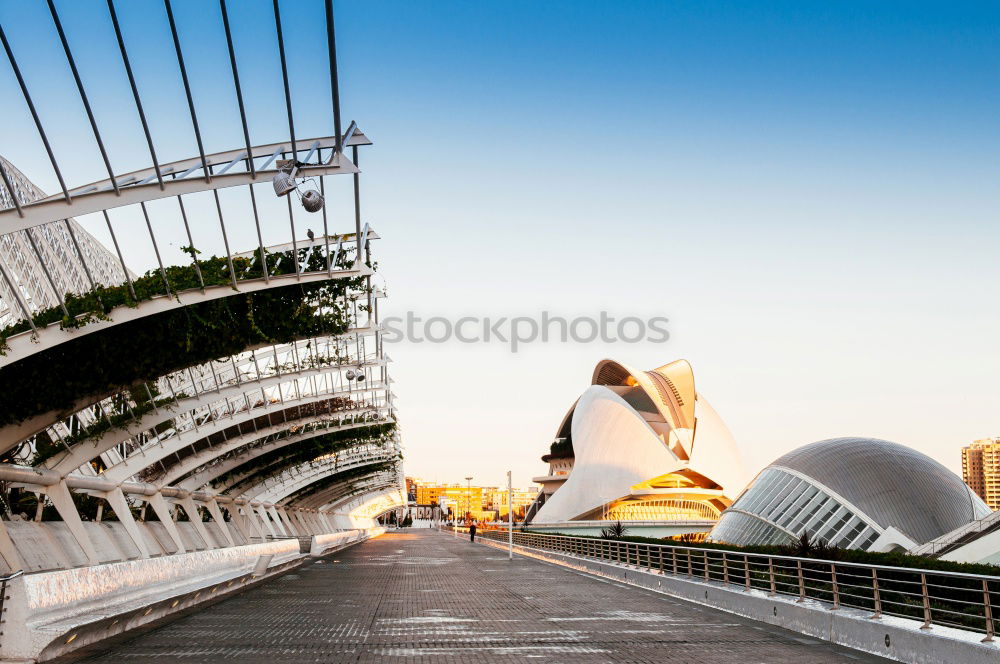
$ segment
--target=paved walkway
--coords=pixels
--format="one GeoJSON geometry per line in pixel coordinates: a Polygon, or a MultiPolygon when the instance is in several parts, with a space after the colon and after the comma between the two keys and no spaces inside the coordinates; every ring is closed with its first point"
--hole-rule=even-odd
{"type": "Polygon", "coordinates": [[[873,662],[887,661],[655,593],[580,574],[570,570],[517,556],[510,563],[504,552],[427,529],[389,534],[299,569],[262,586],[119,645],[86,661],[92,663],[241,661],[245,663],[364,662],[542,662],[580,664],[598,662],[718,664],[873,662]]]}

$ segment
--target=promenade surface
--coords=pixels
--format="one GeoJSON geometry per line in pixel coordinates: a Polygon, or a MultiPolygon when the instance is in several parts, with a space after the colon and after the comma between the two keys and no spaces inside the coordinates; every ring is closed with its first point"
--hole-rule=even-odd
{"type": "Polygon", "coordinates": [[[410,530],[386,535],[303,567],[271,582],[90,657],[88,663],[240,661],[246,663],[366,662],[478,663],[535,661],[579,664],[599,662],[714,664],[876,662],[888,661],[656,593],[584,575],[560,567],[516,556],[509,562],[505,552],[432,530],[410,530]]]}

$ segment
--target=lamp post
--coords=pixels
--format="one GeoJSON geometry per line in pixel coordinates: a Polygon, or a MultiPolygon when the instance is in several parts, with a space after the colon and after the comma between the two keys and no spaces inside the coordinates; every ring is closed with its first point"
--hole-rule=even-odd
{"type": "Polygon", "coordinates": [[[467,503],[466,516],[467,520],[469,519],[471,511],[471,481],[472,477],[470,476],[465,478],[467,482],[466,503],[467,503]]]}
{"type": "Polygon", "coordinates": [[[512,560],[513,528],[513,511],[512,488],[512,474],[510,470],[507,474],[508,510],[508,538],[509,560],[512,560]]]}

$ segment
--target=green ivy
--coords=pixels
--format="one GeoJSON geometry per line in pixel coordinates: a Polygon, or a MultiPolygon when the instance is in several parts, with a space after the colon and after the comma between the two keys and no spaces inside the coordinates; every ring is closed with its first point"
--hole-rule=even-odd
{"type": "Polygon", "coordinates": [[[380,471],[392,469],[397,465],[395,461],[379,462],[354,468],[326,477],[321,481],[307,486],[300,489],[289,496],[289,502],[294,502],[299,499],[333,485],[347,482],[380,472],[380,471]]]}
{"type": "Polygon", "coordinates": [[[286,468],[317,459],[323,456],[364,443],[389,442],[397,426],[393,421],[380,424],[347,430],[336,431],[306,439],[284,448],[280,448],[254,458],[222,475],[213,480],[214,485],[221,486],[231,479],[245,473],[249,469],[247,464],[252,464],[254,473],[240,481],[236,487],[254,484],[262,477],[282,472],[286,468]]]}
{"type": "MultiPolygon", "coordinates": [[[[69,317],[59,305],[40,311],[31,316],[35,326],[40,328],[59,321],[61,329],[79,328],[98,320],[107,320],[113,309],[120,306],[136,307],[138,303],[159,296],[177,293],[203,287],[232,285],[228,258],[215,256],[202,260],[197,259],[198,249],[182,246],[181,250],[193,257],[193,265],[169,266],[162,270],[151,270],[133,281],[131,291],[127,283],[114,286],[99,286],[86,294],[66,293],[64,301],[69,317]],[[164,275],[172,288],[168,291],[164,279],[164,275]]],[[[259,252],[253,258],[233,257],[232,262],[237,281],[263,278],[265,265],[272,276],[295,273],[295,266],[291,251],[265,254],[265,262],[261,263],[259,252]]],[[[326,268],[326,256],[320,247],[298,250],[299,261],[305,261],[305,271],[318,271],[326,268]]],[[[10,336],[31,330],[31,324],[26,320],[21,320],[0,330],[0,354],[4,354],[9,348],[6,341],[10,336]]],[[[350,256],[353,250],[343,251],[335,266],[342,269],[351,263],[350,256]]]]}
{"type": "Polygon", "coordinates": [[[54,410],[67,414],[82,397],[98,398],[187,367],[239,353],[251,346],[267,343],[279,344],[310,337],[341,334],[349,328],[352,316],[342,300],[349,289],[365,288],[363,277],[302,284],[298,283],[245,294],[239,293],[166,311],[70,340],[0,369],[0,385],[7,387],[0,409],[0,427],[54,410]]]}

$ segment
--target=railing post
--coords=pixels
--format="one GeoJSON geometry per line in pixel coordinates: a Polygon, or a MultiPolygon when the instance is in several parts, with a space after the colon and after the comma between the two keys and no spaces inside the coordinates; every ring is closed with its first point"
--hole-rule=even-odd
{"type": "Polygon", "coordinates": [[[839,588],[835,563],[831,563],[831,577],[832,581],[833,603],[831,610],[836,610],[840,608],[839,588]]]}
{"type": "Polygon", "coordinates": [[[873,594],[875,612],[871,618],[872,619],[881,619],[882,614],[881,603],[878,581],[876,568],[872,567],[872,572],[873,594]]]}
{"type": "Polygon", "coordinates": [[[749,558],[746,554],[744,557],[745,586],[747,592],[749,592],[751,588],[751,579],[749,562],[749,558]]]}
{"type": "Polygon", "coordinates": [[[707,550],[703,552],[704,577],[706,581],[710,579],[709,572],[709,565],[708,554],[707,550]]]}
{"type": "Polygon", "coordinates": [[[931,609],[926,576],[926,573],[921,573],[921,588],[924,618],[924,622],[920,629],[931,629],[931,622],[932,618],[931,609]]]}
{"type": "Polygon", "coordinates": [[[727,555],[724,551],[722,554],[723,576],[724,584],[729,586],[729,575],[727,555]]]}
{"type": "Polygon", "coordinates": [[[804,602],[805,596],[805,591],[804,578],[801,560],[797,560],[797,574],[799,590],[799,597],[797,601],[799,603],[804,602]]]}
{"type": "Polygon", "coordinates": [[[690,549],[686,549],[687,558],[688,576],[693,579],[693,573],[692,554],[690,549]]]}
{"type": "Polygon", "coordinates": [[[982,580],[984,604],[984,613],[986,624],[986,636],[981,642],[990,642],[994,641],[995,628],[993,620],[991,604],[991,598],[987,579],[982,580]]]}
{"type": "Polygon", "coordinates": [[[659,545],[658,550],[658,566],[660,574],[663,574],[664,570],[663,553],[663,547],[659,545]]]}
{"type": "Polygon", "coordinates": [[[768,566],[770,587],[770,591],[769,596],[776,596],[776,585],[774,569],[773,560],[771,557],[768,557],[768,566]]]}
{"type": "Polygon", "coordinates": [[[672,573],[675,577],[678,573],[677,548],[676,550],[675,546],[672,550],[672,573]]]}

